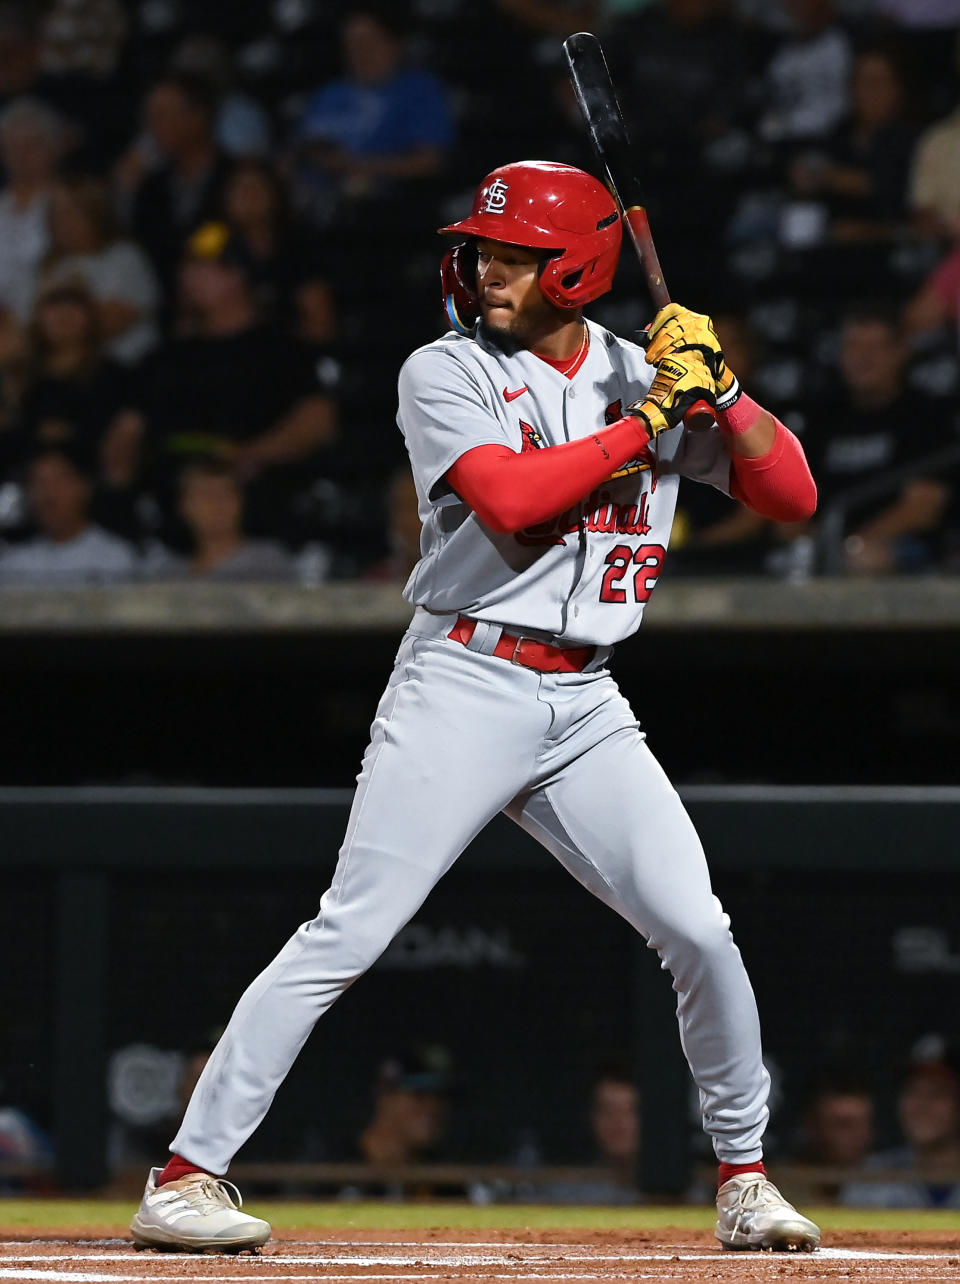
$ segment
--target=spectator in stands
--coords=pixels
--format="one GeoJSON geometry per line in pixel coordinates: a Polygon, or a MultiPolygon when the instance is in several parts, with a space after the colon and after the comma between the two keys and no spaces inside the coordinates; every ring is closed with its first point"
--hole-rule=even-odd
{"type": "Polygon", "coordinates": [[[896,313],[876,308],[851,313],[842,328],[840,354],[842,385],[838,392],[810,421],[816,426],[803,440],[820,495],[818,512],[821,519],[833,501],[842,501],[866,483],[875,482],[879,488],[855,501],[847,511],[846,567],[849,572],[866,574],[915,569],[931,561],[931,544],[950,498],[949,486],[934,473],[903,477],[903,471],[949,444],[952,436],[946,409],[920,390],[906,389],[905,372],[909,352],[896,313]]]}
{"type": "Polygon", "coordinates": [[[16,414],[25,384],[27,360],[27,342],[25,333],[10,314],[0,309],[0,482],[4,478],[19,456],[20,439],[17,430],[16,414]]]}
{"type": "Polygon", "coordinates": [[[39,533],[25,542],[0,548],[0,584],[24,587],[43,587],[118,583],[137,578],[138,560],[132,545],[94,524],[89,517],[94,483],[83,456],[61,447],[44,451],[33,460],[28,473],[28,494],[31,517],[39,533]]]}
{"type": "Polygon", "coordinates": [[[77,277],[51,281],[39,294],[30,330],[26,375],[17,418],[22,451],[27,457],[43,446],[67,446],[83,455],[111,486],[131,485],[137,468],[142,422],[136,407],[135,385],[129,371],[104,354],[100,309],[86,283],[77,277]]]}
{"type": "Polygon", "coordinates": [[[450,1057],[446,1049],[435,1045],[408,1049],[387,1058],[380,1067],[377,1078],[373,1117],[357,1138],[357,1149],[367,1163],[380,1166],[411,1164],[428,1160],[436,1151],[446,1131],[452,1082],[450,1057]]]}
{"type": "MultiPolygon", "coordinates": [[[[858,1168],[864,1163],[873,1143],[874,1131],[874,1104],[870,1093],[861,1081],[849,1076],[831,1077],[820,1084],[810,1099],[803,1117],[803,1133],[799,1150],[793,1160],[800,1164],[848,1169],[858,1168]]],[[[806,1198],[827,1203],[837,1202],[841,1192],[840,1182],[817,1183],[806,1198]]]]}
{"type": "Polygon", "coordinates": [[[873,1141],[874,1109],[871,1095],[861,1083],[854,1081],[834,1080],[818,1089],[806,1110],[804,1144],[799,1158],[802,1162],[850,1168],[861,1164],[869,1152],[873,1141]]]}
{"type": "Polygon", "coordinates": [[[0,196],[0,307],[22,322],[29,315],[36,273],[49,245],[47,213],[62,144],[62,124],[56,114],[40,101],[26,97],[15,100],[0,115],[0,156],[8,181],[0,196]]]}
{"type": "Polygon", "coordinates": [[[549,1203],[622,1205],[638,1203],[638,1169],[640,1149],[640,1105],[636,1078],[627,1060],[606,1063],[598,1069],[591,1091],[589,1110],[589,1122],[597,1174],[594,1180],[551,1185],[544,1194],[549,1203]]]}
{"type": "Polygon", "coordinates": [[[848,107],[848,88],[852,58],[850,41],[835,19],[833,0],[787,0],[786,6],[793,21],[793,33],[782,42],[768,65],[766,77],[769,106],[760,121],[761,135],[770,142],[790,144],[826,137],[840,122],[848,107]]]}
{"type": "Polygon", "coordinates": [[[10,1096],[0,1077],[0,1168],[5,1165],[22,1166],[22,1172],[16,1176],[0,1174],[0,1196],[12,1194],[25,1194],[36,1195],[50,1193],[51,1183],[49,1171],[54,1155],[52,1142],[29,1113],[10,1096]]]}
{"type": "Polygon", "coordinates": [[[364,577],[369,580],[404,585],[420,557],[420,544],[421,524],[419,512],[419,502],[410,467],[403,467],[394,474],[388,486],[388,535],[389,555],[371,567],[364,577]]]}
{"type": "Polygon", "coordinates": [[[911,339],[922,342],[947,327],[953,327],[955,332],[960,322],[960,241],[926,278],[918,290],[904,307],[903,321],[907,334],[911,339]]]}
{"type": "Polygon", "coordinates": [[[817,199],[824,204],[829,220],[829,234],[836,240],[888,238],[896,233],[904,216],[906,191],[915,133],[904,117],[904,84],[897,60],[887,51],[877,48],[861,51],[854,63],[851,81],[851,113],[847,120],[816,150],[805,151],[795,158],[790,173],[792,189],[798,196],[817,199]]]}
{"type": "Polygon", "coordinates": [[[129,123],[134,104],[132,84],[120,72],[120,59],[131,22],[120,0],[47,0],[38,19],[39,59],[42,75],[38,87],[70,124],[70,161],[85,169],[104,172],[115,159],[129,137],[129,123]]]}
{"type": "Polygon", "coordinates": [[[334,400],[321,388],[313,359],[296,339],[258,319],[245,249],[221,222],[202,226],[190,239],[180,273],[183,326],[181,336],[154,356],[146,373],[146,403],[152,438],[171,464],[202,451],[229,460],[248,484],[248,518],[252,534],[273,535],[283,532],[293,494],[315,475],[319,453],[329,447],[337,436],[337,409],[334,400]]]}
{"type": "Polygon", "coordinates": [[[170,69],[173,73],[201,77],[210,83],[216,95],[217,102],[214,125],[214,134],[218,145],[228,157],[265,157],[270,153],[272,142],[272,127],[269,115],[255,99],[237,88],[235,66],[229,50],[223,41],[207,33],[189,35],[180,44],[171,60],[170,69]]]}
{"type": "Polygon", "coordinates": [[[401,182],[433,176],[438,172],[454,132],[443,86],[431,72],[406,66],[403,27],[395,9],[385,6],[349,11],[340,27],[346,75],[318,89],[310,98],[296,129],[295,142],[304,165],[298,178],[306,187],[317,186],[334,200],[345,198],[348,202],[381,197],[401,182]]]}
{"type": "Polygon", "coordinates": [[[592,1088],[589,1119],[598,1168],[606,1169],[606,1173],[592,1189],[583,1188],[575,1202],[606,1203],[615,1204],[636,1202],[640,1143],[640,1104],[635,1075],[627,1061],[609,1063],[599,1069],[592,1088]]]}
{"type": "MultiPolygon", "coordinates": [[[[429,1045],[408,1048],[385,1059],[379,1068],[376,1081],[373,1116],[343,1158],[348,1162],[362,1162],[381,1169],[394,1169],[435,1161],[447,1131],[453,1083],[450,1054],[444,1047],[429,1045]]],[[[342,1198],[383,1197],[397,1199],[410,1192],[409,1184],[378,1179],[352,1185],[340,1192],[342,1198]]],[[[414,1191],[421,1198],[435,1193],[427,1186],[418,1183],[414,1191]]]]}
{"type": "Polygon", "coordinates": [[[0,111],[17,98],[28,94],[37,96],[37,86],[40,73],[40,49],[35,19],[27,5],[13,0],[6,0],[0,6],[0,111]]]}
{"type": "Polygon", "coordinates": [[[86,0],[82,6],[74,0],[48,0],[41,22],[41,62],[47,72],[56,75],[80,74],[97,77],[109,77],[115,70],[128,29],[128,19],[120,0],[86,0]]]}
{"type": "Polygon", "coordinates": [[[64,101],[63,86],[57,76],[48,74],[45,68],[45,50],[40,28],[46,24],[45,7],[27,0],[1,0],[0,5],[0,113],[21,97],[40,103],[54,113],[59,125],[58,140],[65,153],[78,139],[78,123],[69,116],[71,104],[64,101]]]}
{"type": "MultiPolygon", "coordinates": [[[[637,121],[642,121],[653,95],[658,103],[659,130],[677,137],[680,145],[694,147],[698,156],[704,145],[716,139],[742,107],[744,62],[736,31],[709,0],[664,0],[663,4],[620,18],[611,54],[626,101],[637,121]]],[[[647,139],[648,149],[657,140],[647,139]]]]}
{"type": "Polygon", "coordinates": [[[960,1053],[956,1047],[939,1039],[939,1046],[928,1055],[916,1056],[908,1067],[898,1100],[898,1117],[905,1144],[896,1149],[875,1154],[866,1161],[865,1167],[879,1170],[922,1168],[923,1176],[918,1181],[907,1177],[901,1182],[859,1182],[850,1184],[841,1192],[841,1202],[847,1205],[892,1208],[913,1208],[934,1207],[960,1209],[960,1182],[936,1179],[938,1174],[955,1175],[960,1169],[960,1053]]]}
{"type": "Polygon", "coordinates": [[[103,183],[91,177],[82,176],[59,181],[52,190],[49,207],[50,249],[42,265],[40,276],[41,287],[66,279],[84,279],[96,301],[100,331],[109,357],[125,365],[135,365],[158,341],[156,314],[160,300],[158,284],[146,255],[132,241],[120,239],[113,222],[109,192],[103,183]]]}
{"type": "Polygon", "coordinates": [[[133,237],[146,248],[168,298],[172,298],[177,266],[186,239],[199,225],[218,215],[229,162],[215,143],[214,127],[217,94],[206,78],[172,73],[156,83],[147,96],[145,107],[146,131],[122,157],[116,176],[120,194],[133,202],[130,214],[133,237]]]}
{"type": "Polygon", "coordinates": [[[245,582],[290,581],[295,578],[295,563],[285,548],[276,541],[247,538],[243,531],[244,489],[230,464],[217,459],[198,459],[185,464],[179,478],[179,513],[189,532],[192,548],[190,557],[171,557],[158,567],[159,577],[165,579],[192,578],[218,582],[245,582]]]}
{"type": "MultiPolygon", "coordinates": [[[[638,1171],[640,1148],[640,1100],[634,1072],[627,1058],[615,1058],[599,1065],[593,1078],[586,1114],[590,1135],[590,1163],[595,1169],[594,1174],[580,1178],[548,1181],[541,1185],[517,1184],[512,1195],[517,1201],[578,1205],[629,1205],[639,1202],[638,1171]]],[[[542,1163],[539,1146],[531,1135],[524,1140],[525,1153],[515,1157],[515,1163],[535,1166],[542,1163]]]]}
{"type": "Polygon", "coordinates": [[[310,234],[292,219],[283,185],[269,161],[250,159],[239,161],[232,169],[224,191],[224,214],[232,233],[244,252],[260,318],[293,328],[304,341],[321,348],[335,339],[337,324],[333,293],[328,280],[327,264],[315,234],[310,234]]]}
{"type": "MultiPolygon", "coordinates": [[[[913,213],[914,225],[919,235],[950,242],[960,236],[960,166],[956,163],[960,152],[960,106],[922,133],[915,149],[909,195],[909,205],[913,213]]],[[[956,57],[960,63],[960,39],[956,43],[956,57]]]]}

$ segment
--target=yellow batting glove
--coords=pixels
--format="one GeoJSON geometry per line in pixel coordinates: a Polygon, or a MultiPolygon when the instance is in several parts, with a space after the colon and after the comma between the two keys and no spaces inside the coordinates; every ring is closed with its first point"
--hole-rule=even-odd
{"type": "Polygon", "coordinates": [[[672,302],[659,311],[641,341],[646,349],[646,361],[656,365],[668,354],[678,355],[690,351],[698,352],[715,375],[717,408],[721,410],[729,409],[740,395],[740,386],[735,376],[726,364],[718,336],[710,316],[696,313],[672,302]]]}
{"type": "Polygon", "coordinates": [[[646,424],[652,437],[665,430],[675,427],[694,404],[701,401],[713,408],[716,403],[716,388],[712,371],[698,351],[690,350],[677,354],[671,353],[661,359],[652,385],[643,399],[626,408],[625,413],[641,418],[646,424]]]}

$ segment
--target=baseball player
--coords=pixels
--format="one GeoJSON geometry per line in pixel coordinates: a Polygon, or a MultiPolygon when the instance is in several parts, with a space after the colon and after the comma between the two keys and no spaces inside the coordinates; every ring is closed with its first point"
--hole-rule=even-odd
{"type": "Polygon", "coordinates": [[[744,393],[727,367],[709,319],[672,304],[655,317],[642,346],[619,339],[581,314],[612,285],[621,242],[621,219],[608,190],[582,170],[545,162],[521,162],[500,167],[483,180],[469,217],[440,231],[464,241],[443,260],[444,296],[454,329],[413,353],[400,371],[398,422],[409,452],[423,519],[422,555],[404,591],[416,608],[376,714],[335,876],[315,919],[304,924],[242,997],[192,1096],[166,1167],[153,1169],[131,1229],[139,1246],[234,1250],[262,1245],[271,1227],[239,1211],[239,1194],[220,1177],[259,1123],[318,1018],[378,957],[477,833],[501,810],[545,846],[583,885],[635,926],[674,978],[681,1038],[720,1165],[716,1235],[727,1248],[814,1249],[820,1231],[788,1203],[765,1175],[761,1156],[768,1090],[754,996],[726,917],[713,894],[701,843],[608,668],[613,646],[636,631],[665,559],[680,476],[714,485],[772,519],[807,519],[816,507],[815,487],[796,437],[744,393]],[[681,418],[699,400],[716,407],[716,423],[693,431],[681,418]]]}

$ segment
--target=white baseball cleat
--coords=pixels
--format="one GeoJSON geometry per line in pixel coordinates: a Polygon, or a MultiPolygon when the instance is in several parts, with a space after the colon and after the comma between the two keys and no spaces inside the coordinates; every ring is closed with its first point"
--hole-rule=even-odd
{"type": "Polygon", "coordinates": [[[715,1230],[716,1237],[728,1249],[780,1251],[813,1251],[819,1246],[820,1230],[814,1223],[800,1214],[781,1194],[777,1188],[762,1172],[749,1172],[733,1177],[720,1187],[717,1198],[718,1219],[715,1230]]]}
{"type": "Polygon", "coordinates": [[[192,1173],[157,1188],[156,1180],[163,1169],[152,1168],[141,1201],[130,1227],[136,1247],[198,1252],[208,1250],[235,1252],[258,1249],[271,1235],[271,1225],[240,1211],[242,1201],[238,1189],[231,1183],[206,1173],[192,1173]]]}

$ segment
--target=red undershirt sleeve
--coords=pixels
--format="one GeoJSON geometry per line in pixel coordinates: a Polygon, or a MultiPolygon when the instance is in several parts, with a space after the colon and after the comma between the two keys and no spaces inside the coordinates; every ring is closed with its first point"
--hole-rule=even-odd
{"type": "Polygon", "coordinates": [[[753,459],[731,454],[731,495],[762,516],[775,521],[796,522],[810,518],[816,510],[817,490],[800,442],[783,423],[776,419],[776,434],[771,449],[764,455],[753,459]]]}
{"type": "Polygon", "coordinates": [[[505,446],[480,445],[464,453],[447,472],[448,483],[488,527],[500,533],[512,533],[551,519],[581,500],[619,468],[643,453],[649,438],[643,421],[631,416],[617,421],[597,434],[568,443],[519,453],[505,446]]]}

